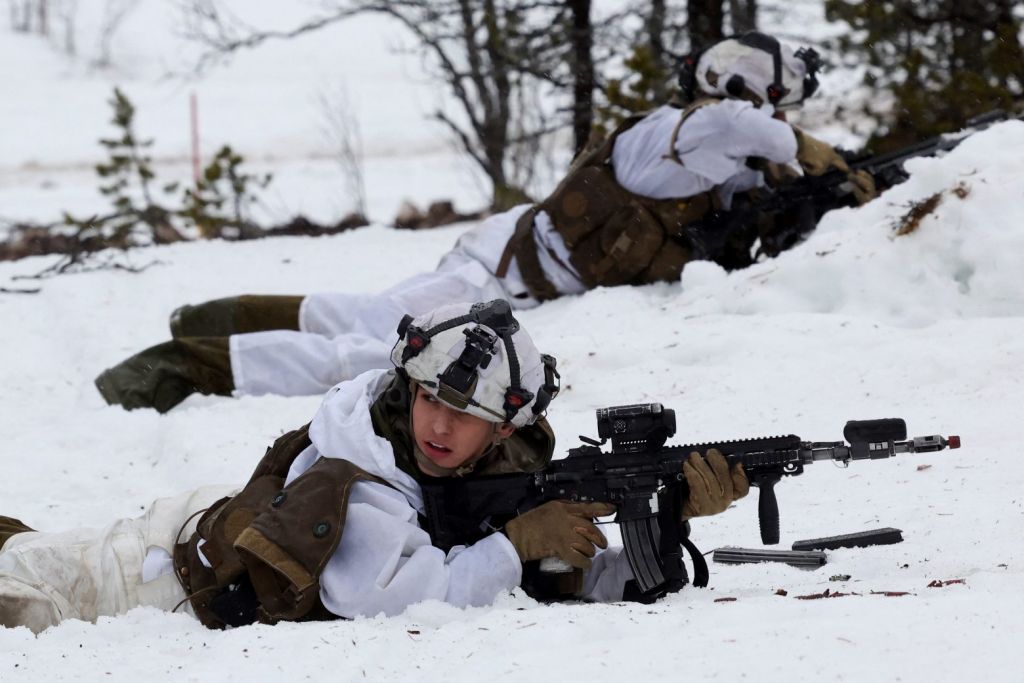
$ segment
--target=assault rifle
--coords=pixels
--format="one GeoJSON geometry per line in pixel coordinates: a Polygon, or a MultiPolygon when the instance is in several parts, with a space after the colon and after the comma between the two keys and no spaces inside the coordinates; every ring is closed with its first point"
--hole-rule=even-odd
{"type": "Polygon", "coordinates": [[[428,531],[435,545],[446,548],[485,534],[495,524],[552,500],[614,503],[625,551],[639,589],[644,594],[686,576],[679,544],[689,542],[679,536],[681,508],[689,493],[681,465],[694,450],[703,455],[710,447],[720,450],[731,464],[741,462],[752,485],[760,488],[759,515],[761,538],[766,545],[779,542],[779,512],[774,487],[781,477],[800,475],[805,466],[824,459],[845,464],[852,460],[881,459],[904,453],[928,452],[960,447],[959,437],[926,436],[906,440],[906,426],[902,418],[847,422],[844,432],[845,442],[807,442],[794,435],[672,446],[663,445],[676,431],[674,411],[653,403],[597,409],[599,441],[580,436],[584,444],[569,451],[566,458],[550,462],[544,469],[534,473],[488,475],[468,478],[439,478],[423,484],[428,531]],[[610,439],[610,452],[600,449],[610,439]]]}
{"type": "MultiPolygon", "coordinates": [[[[760,252],[773,257],[803,240],[813,229],[826,211],[856,204],[846,173],[834,170],[819,176],[803,176],[756,199],[738,196],[729,211],[717,212],[706,220],[685,227],[686,236],[700,258],[714,260],[727,269],[745,267],[753,262],[749,252],[756,238],[761,238],[760,252]],[[758,223],[763,216],[772,217],[771,228],[759,230],[758,223]]],[[[879,192],[905,181],[909,177],[903,165],[911,158],[933,156],[953,149],[970,136],[995,124],[1012,118],[1003,110],[997,109],[970,119],[962,130],[937,136],[887,153],[876,155],[841,152],[852,171],[865,171],[872,176],[879,192]]]]}

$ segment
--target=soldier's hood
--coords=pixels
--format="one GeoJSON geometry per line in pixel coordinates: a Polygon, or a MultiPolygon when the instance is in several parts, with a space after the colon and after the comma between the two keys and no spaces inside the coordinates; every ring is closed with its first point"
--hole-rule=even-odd
{"type": "MultiPolygon", "coordinates": [[[[331,389],[325,397],[310,426],[309,435],[316,452],[309,457],[312,461],[317,456],[343,459],[387,481],[403,494],[418,512],[424,513],[422,492],[417,482],[397,466],[393,448],[389,442],[374,432],[370,410],[374,402],[388,386],[394,377],[390,372],[382,369],[369,371],[349,381],[342,382],[331,389]]],[[[303,469],[313,464],[311,460],[303,469]]]]}

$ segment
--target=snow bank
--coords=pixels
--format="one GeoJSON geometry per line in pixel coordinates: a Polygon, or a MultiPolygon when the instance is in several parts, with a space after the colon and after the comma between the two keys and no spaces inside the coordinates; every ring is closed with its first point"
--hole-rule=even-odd
{"type": "Polygon", "coordinates": [[[921,327],[943,318],[1012,316],[1024,314],[1024,278],[1020,274],[1020,254],[1024,253],[1024,234],[1019,221],[1024,192],[1024,178],[1020,173],[1020,149],[1024,148],[1024,121],[1009,121],[968,139],[942,159],[922,158],[907,163],[912,179],[893,188],[862,209],[831,211],[805,243],[775,259],[727,276],[712,263],[686,268],[683,278],[684,293],[675,304],[689,312],[739,314],[813,312],[870,315],[890,323],[921,327]],[[915,206],[923,205],[936,196],[938,204],[920,218],[917,228],[907,234],[897,235],[915,206]]]}

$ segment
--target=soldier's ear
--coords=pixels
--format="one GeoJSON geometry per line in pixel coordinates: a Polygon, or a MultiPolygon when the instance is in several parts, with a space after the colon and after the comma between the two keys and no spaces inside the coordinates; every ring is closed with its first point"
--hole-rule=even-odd
{"type": "Polygon", "coordinates": [[[496,430],[496,435],[501,439],[506,439],[512,435],[516,429],[516,427],[510,423],[506,422],[498,426],[496,430]]]}

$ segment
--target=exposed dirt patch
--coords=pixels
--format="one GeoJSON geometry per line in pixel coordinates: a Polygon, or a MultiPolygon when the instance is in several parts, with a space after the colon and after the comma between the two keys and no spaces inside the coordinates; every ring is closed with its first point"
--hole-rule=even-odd
{"type": "Polygon", "coordinates": [[[923,200],[912,204],[907,212],[895,226],[895,236],[903,236],[911,233],[917,230],[923,219],[934,212],[941,202],[943,193],[940,191],[923,200]]]}
{"type": "MultiPolygon", "coordinates": [[[[893,225],[895,236],[901,236],[909,234],[917,230],[924,218],[933,213],[941,202],[945,191],[940,191],[920,201],[911,204],[907,212],[893,225]]],[[[966,183],[960,182],[947,192],[961,200],[969,196],[971,189],[966,183]]]]}

